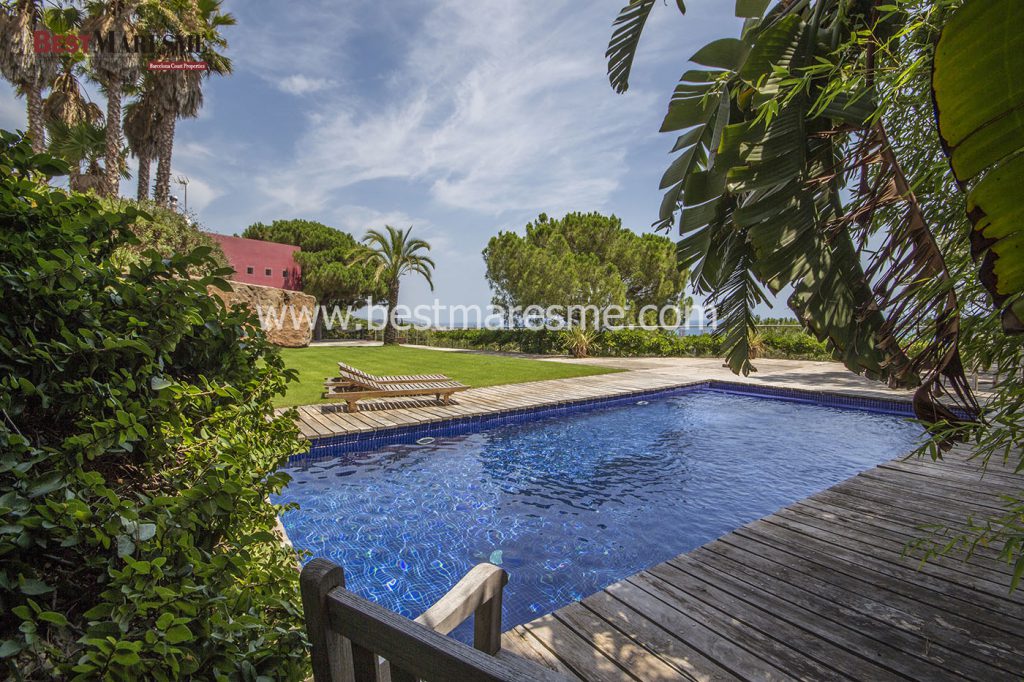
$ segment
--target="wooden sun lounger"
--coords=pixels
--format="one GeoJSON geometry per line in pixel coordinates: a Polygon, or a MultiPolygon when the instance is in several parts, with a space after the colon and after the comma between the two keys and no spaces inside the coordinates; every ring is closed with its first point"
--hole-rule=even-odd
{"type": "Polygon", "coordinates": [[[357,401],[362,399],[435,395],[437,400],[446,405],[450,403],[451,394],[469,388],[461,383],[448,379],[442,380],[425,380],[400,382],[383,382],[355,375],[345,370],[339,369],[341,376],[325,380],[325,391],[321,397],[328,400],[346,401],[348,412],[358,412],[357,401]]]}
{"type": "Polygon", "coordinates": [[[339,372],[343,375],[339,380],[344,381],[344,375],[348,374],[358,378],[377,382],[378,383],[404,383],[424,381],[451,381],[449,376],[442,374],[393,375],[373,375],[346,364],[342,362],[338,362],[339,372]]]}

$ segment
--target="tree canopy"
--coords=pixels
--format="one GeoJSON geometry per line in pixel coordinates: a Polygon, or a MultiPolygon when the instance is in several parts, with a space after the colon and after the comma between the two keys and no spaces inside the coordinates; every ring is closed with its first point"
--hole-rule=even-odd
{"type": "Polygon", "coordinates": [[[296,259],[302,268],[303,290],[317,298],[320,304],[328,306],[357,307],[369,298],[378,303],[386,294],[386,287],[375,276],[375,266],[361,259],[368,253],[368,248],[347,233],[319,222],[299,219],[276,220],[269,224],[253,223],[241,235],[246,238],[296,245],[302,248],[296,259]]]}
{"type": "Polygon", "coordinates": [[[527,224],[525,236],[505,230],[491,239],[483,253],[487,269],[487,278],[494,292],[493,303],[507,309],[532,306],[624,306],[635,312],[647,305],[659,307],[680,303],[688,275],[678,267],[675,245],[669,238],[653,234],[638,234],[623,227],[620,218],[593,213],[570,213],[560,219],[552,219],[542,213],[536,221],[527,224]]]}

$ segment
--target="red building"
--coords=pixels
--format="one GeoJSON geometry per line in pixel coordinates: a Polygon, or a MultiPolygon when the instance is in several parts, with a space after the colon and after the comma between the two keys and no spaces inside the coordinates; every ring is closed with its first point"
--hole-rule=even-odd
{"type": "Polygon", "coordinates": [[[300,247],[284,244],[211,233],[206,233],[218,242],[235,273],[231,279],[243,283],[259,285],[291,290],[302,290],[301,268],[295,259],[295,254],[300,251],[300,247]]]}

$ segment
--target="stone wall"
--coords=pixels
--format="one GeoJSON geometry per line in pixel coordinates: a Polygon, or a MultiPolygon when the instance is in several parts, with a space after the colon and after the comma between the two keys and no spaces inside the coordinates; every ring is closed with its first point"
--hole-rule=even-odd
{"type": "Polygon", "coordinates": [[[209,286],[209,293],[223,299],[228,306],[240,303],[245,305],[255,312],[260,309],[264,311],[273,310],[283,323],[279,328],[263,328],[270,342],[276,345],[286,347],[306,347],[312,339],[312,314],[316,305],[316,299],[312,296],[301,292],[236,282],[231,282],[233,291],[227,292],[209,286]],[[296,328],[289,310],[295,310],[295,320],[299,323],[296,328]],[[308,315],[301,314],[304,309],[309,311],[308,315]],[[284,318],[279,317],[284,309],[284,318]]]}

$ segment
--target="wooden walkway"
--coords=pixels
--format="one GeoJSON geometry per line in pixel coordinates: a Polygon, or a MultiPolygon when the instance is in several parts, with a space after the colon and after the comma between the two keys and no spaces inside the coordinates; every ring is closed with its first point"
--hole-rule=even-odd
{"type": "Polygon", "coordinates": [[[961,524],[970,514],[979,517],[1000,511],[999,495],[1020,490],[1020,478],[1007,470],[991,469],[983,479],[963,451],[954,451],[942,462],[896,460],[875,468],[741,528],[702,547],[615,584],[594,595],[504,634],[503,655],[518,654],[576,678],[588,680],[864,680],[921,679],[1020,680],[1024,674],[1024,589],[1008,595],[1010,568],[985,547],[967,565],[951,558],[923,565],[902,555],[906,543],[922,534],[918,526],[931,523],[961,524]]]}
{"type": "Polygon", "coordinates": [[[417,399],[369,400],[361,403],[359,412],[347,413],[342,403],[299,406],[299,427],[305,438],[314,439],[386,428],[428,423],[469,416],[480,416],[521,409],[556,405],[594,398],[612,397],[696,383],[701,381],[647,372],[624,372],[618,373],[470,389],[455,395],[449,405],[442,405],[432,399],[417,399]]]}

